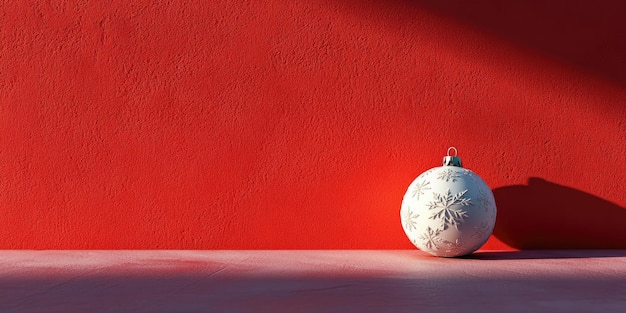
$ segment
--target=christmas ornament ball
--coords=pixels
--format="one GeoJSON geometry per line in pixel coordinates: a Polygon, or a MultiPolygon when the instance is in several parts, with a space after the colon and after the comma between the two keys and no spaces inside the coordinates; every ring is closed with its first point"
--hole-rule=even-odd
{"type": "Polygon", "coordinates": [[[444,157],[442,166],[430,169],[418,176],[409,186],[403,198],[400,212],[402,226],[409,240],[418,248],[433,255],[443,257],[455,257],[471,254],[480,248],[489,238],[495,225],[497,209],[492,191],[482,178],[472,171],[462,167],[461,160],[456,154],[456,148],[450,146],[447,156],[444,157]],[[452,150],[455,155],[449,155],[452,150]]]}

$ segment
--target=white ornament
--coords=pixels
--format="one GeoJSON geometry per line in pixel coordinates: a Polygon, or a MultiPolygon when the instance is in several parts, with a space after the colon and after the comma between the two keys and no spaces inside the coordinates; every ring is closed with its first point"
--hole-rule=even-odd
{"type": "Polygon", "coordinates": [[[433,168],[419,175],[409,186],[402,202],[400,213],[402,226],[408,238],[416,247],[433,255],[443,257],[453,257],[471,254],[480,248],[489,238],[495,225],[497,211],[493,194],[488,185],[476,174],[470,170],[462,167],[460,158],[456,155],[457,149],[451,146],[443,161],[443,166],[433,168]],[[450,155],[450,150],[454,150],[454,156],[450,155]]]}

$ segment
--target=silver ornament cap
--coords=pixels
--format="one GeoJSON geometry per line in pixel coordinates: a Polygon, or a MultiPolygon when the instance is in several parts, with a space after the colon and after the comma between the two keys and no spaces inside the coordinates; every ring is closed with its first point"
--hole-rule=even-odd
{"type": "Polygon", "coordinates": [[[449,147],[447,153],[447,155],[443,157],[443,160],[442,165],[445,166],[453,166],[462,167],[462,163],[460,157],[458,157],[457,153],[458,153],[457,149],[454,147],[449,147]],[[450,155],[450,154],[451,149],[452,150],[454,151],[454,155],[450,155]]]}

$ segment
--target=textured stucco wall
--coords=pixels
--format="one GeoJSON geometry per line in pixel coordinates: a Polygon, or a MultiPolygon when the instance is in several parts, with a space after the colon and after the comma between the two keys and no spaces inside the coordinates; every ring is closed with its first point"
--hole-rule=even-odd
{"type": "Polygon", "coordinates": [[[2,2],[0,9],[0,248],[59,249],[233,249],[412,248],[400,226],[399,209],[407,185],[420,173],[439,164],[448,146],[457,146],[465,166],[480,174],[494,190],[499,211],[495,234],[484,248],[491,249],[551,247],[626,247],[626,192],[626,24],[623,19],[624,1],[478,2],[469,5],[462,1],[196,1],[184,2],[136,1],[68,2],[2,2]]]}

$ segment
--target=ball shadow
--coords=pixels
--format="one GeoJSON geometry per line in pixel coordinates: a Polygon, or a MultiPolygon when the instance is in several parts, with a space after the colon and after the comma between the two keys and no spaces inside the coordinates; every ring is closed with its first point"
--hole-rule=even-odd
{"type": "Polygon", "coordinates": [[[621,258],[626,257],[626,250],[610,249],[586,249],[566,250],[560,249],[558,250],[530,250],[508,251],[479,251],[467,256],[462,257],[463,259],[474,260],[491,260],[495,261],[502,260],[518,260],[539,259],[543,260],[560,259],[577,259],[600,258],[621,258]]]}
{"type": "Polygon", "coordinates": [[[514,248],[521,249],[626,249],[626,232],[624,228],[626,224],[626,209],[615,204],[585,192],[550,182],[540,178],[529,178],[529,185],[514,185],[493,189],[498,209],[498,214],[494,234],[498,239],[514,248]]]}

